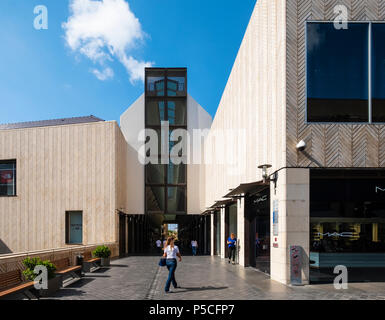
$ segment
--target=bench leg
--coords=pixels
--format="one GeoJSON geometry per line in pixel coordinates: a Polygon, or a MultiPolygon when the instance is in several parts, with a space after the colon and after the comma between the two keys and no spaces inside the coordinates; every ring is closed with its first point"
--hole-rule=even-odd
{"type": "Polygon", "coordinates": [[[39,300],[37,299],[39,298],[34,295],[28,290],[27,290],[22,293],[30,300],[39,300]]]}

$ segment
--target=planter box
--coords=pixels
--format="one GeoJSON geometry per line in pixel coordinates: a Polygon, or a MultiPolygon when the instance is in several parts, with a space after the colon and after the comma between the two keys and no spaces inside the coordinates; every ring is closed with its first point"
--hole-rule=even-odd
{"type": "Polygon", "coordinates": [[[55,278],[48,280],[48,289],[41,289],[37,290],[38,293],[40,297],[47,297],[51,296],[57,291],[60,289],[62,282],[62,277],[60,276],[56,276],[55,278]]]}
{"type": "Polygon", "coordinates": [[[106,267],[110,266],[110,258],[101,258],[101,265],[102,267],[106,267]]]}

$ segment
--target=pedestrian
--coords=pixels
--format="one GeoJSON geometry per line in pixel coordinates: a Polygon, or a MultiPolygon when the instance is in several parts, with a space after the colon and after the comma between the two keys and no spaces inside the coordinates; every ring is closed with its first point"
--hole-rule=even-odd
{"type": "Polygon", "coordinates": [[[162,247],[161,249],[162,243],[162,242],[159,238],[156,242],[157,252],[160,253],[162,252],[162,247]]]}
{"type": "Polygon", "coordinates": [[[235,262],[236,244],[237,240],[234,233],[231,233],[231,234],[227,241],[229,254],[229,259],[228,263],[230,263],[232,259],[232,264],[234,265],[235,263],[235,262]]]}
{"type": "Polygon", "coordinates": [[[197,240],[192,240],[191,242],[192,252],[193,256],[196,256],[197,252],[197,249],[198,245],[197,240]]]}
{"type": "Polygon", "coordinates": [[[256,257],[258,257],[260,249],[260,244],[261,244],[260,242],[258,233],[256,233],[256,239],[255,243],[256,247],[256,257]]]}
{"type": "Polygon", "coordinates": [[[174,244],[174,238],[170,236],[167,240],[166,246],[164,249],[164,255],[163,255],[166,259],[166,265],[169,272],[167,282],[166,280],[165,292],[168,293],[170,292],[170,286],[172,282],[174,288],[179,288],[176,281],[175,277],[175,273],[177,266],[177,257],[179,258],[179,262],[181,262],[182,258],[178,248],[179,247],[174,244]]]}

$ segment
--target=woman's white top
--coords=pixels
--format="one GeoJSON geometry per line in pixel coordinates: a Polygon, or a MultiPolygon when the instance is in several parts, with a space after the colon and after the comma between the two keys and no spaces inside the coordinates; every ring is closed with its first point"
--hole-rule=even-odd
{"type": "Polygon", "coordinates": [[[165,252],[167,253],[167,257],[165,258],[170,259],[176,259],[177,257],[177,253],[179,253],[179,251],[178,247],[174,245],[174,247],[171,247],[170,245],[166,247],[165,252]]]}

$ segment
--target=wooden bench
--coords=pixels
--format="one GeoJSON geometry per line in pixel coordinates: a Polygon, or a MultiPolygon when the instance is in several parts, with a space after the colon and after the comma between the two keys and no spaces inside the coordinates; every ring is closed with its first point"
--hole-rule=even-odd
{"type": "Polygon", "coordinates": [[[34,282],[32,281],[24,282],[20,269],[12,271],[0,274],[0,299],[13,294],[21,293],[29,299],[34,299],[36,298],[29,290],[34,288],[34,282]]]}
{"type": "Polygon", "coordinates": [[[55,273],[60,276],[61,276],[61,286],[63,287],[73,283],[81,279],[81,266],[72,266],[71,267],[69,258],[65,258],[51,262],[56,266],[56,271],[55,273]]]}
{"type": "Polygon", "coordinates": [[[83,262],[83,271],[86,272],[93,272],[99,269],[100,269],[100,263],[101,259],[99,258],[93,258],[92,255],[91,251],[88,251],[83,254],[84,259],[83,262]]]}

